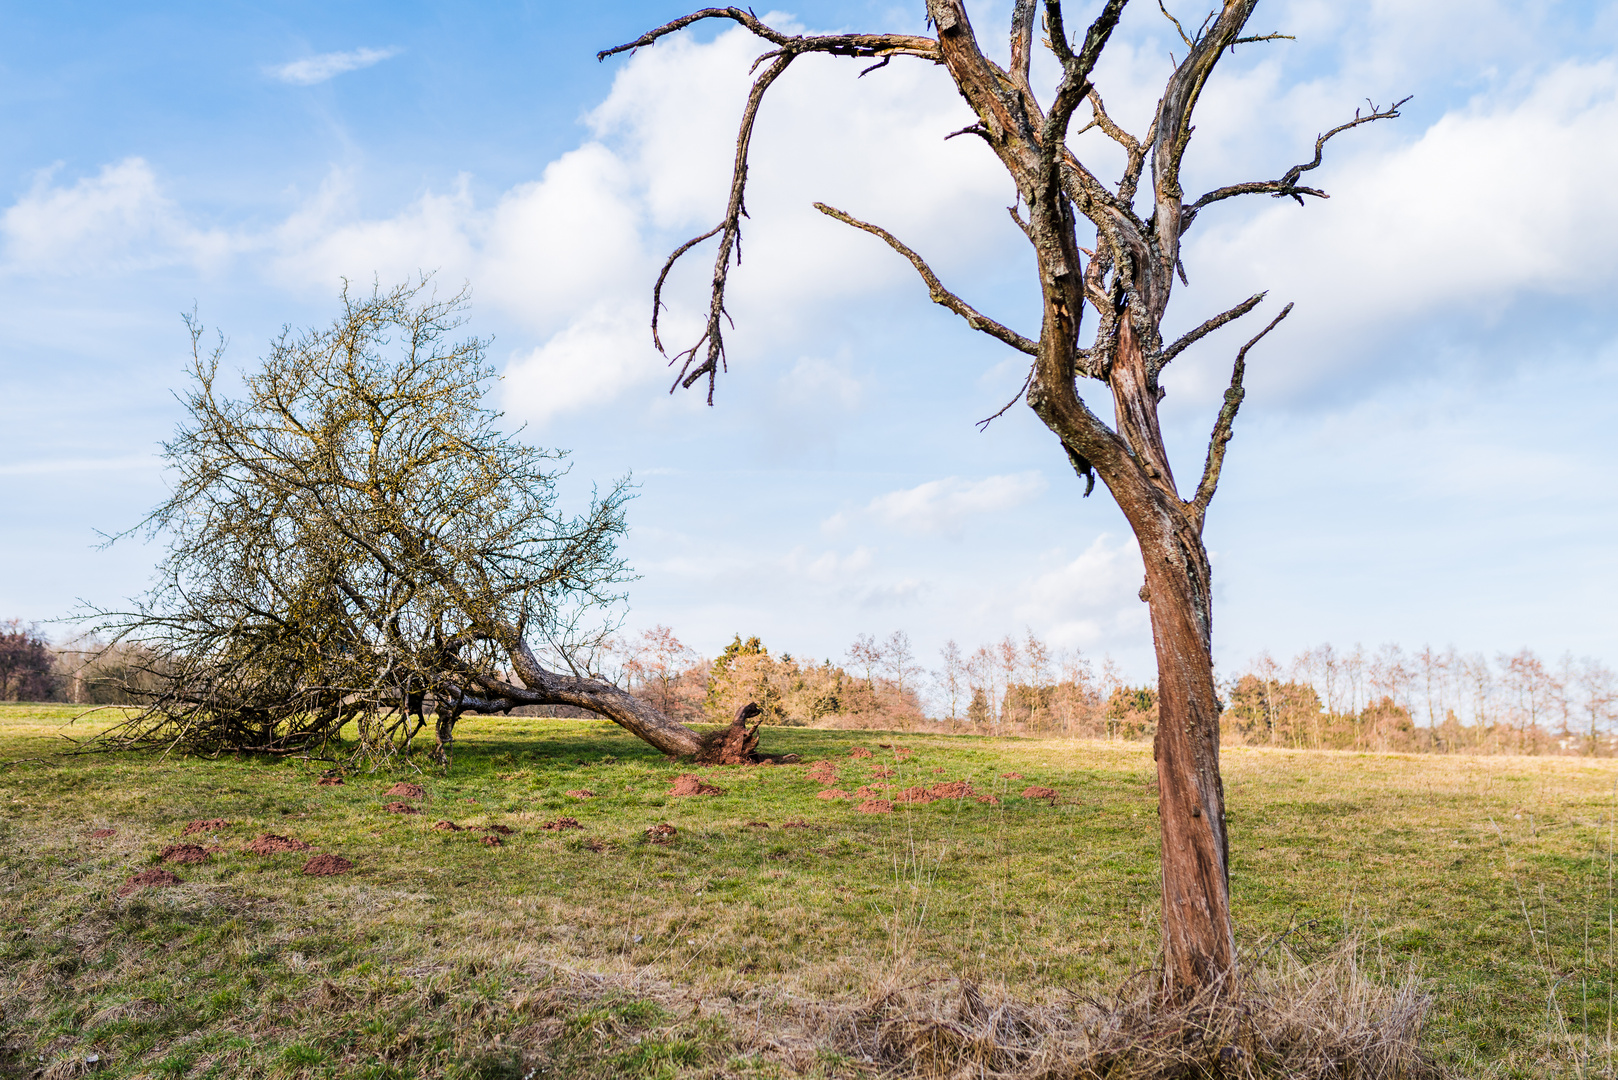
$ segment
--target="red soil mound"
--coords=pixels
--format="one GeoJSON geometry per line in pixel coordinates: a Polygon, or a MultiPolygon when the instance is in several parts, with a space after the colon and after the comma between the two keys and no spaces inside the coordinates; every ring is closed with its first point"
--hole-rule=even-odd
{"type": "Polygon", "coordinates": [[[901,790],[893,796],[893,802],[905,803],[924,804],[932,802],[938,799],[928,788],[916,786],[901,790]]]}
{"type": "Polygon", "coordinates": [[[933,796],[940,799],[961,799],[974,797],[978,795],[967,780],[937,783],[930,789],[933,796]]]}
{"type": "Polygon", "coordinates": [[[857,759],[866,758],[870,758],[874,755],[870,749],[859,746],[850,747],[849,756],[857,759]]]}
{"type": "Polygon", "coordinates": [[[492,824],[484,827],[484,831],[490,833],[496,833],[502,835],[512,835],[516,830],[512,827],[501,824],[492,824]]]}
{"type": "Polygon", "coordinates": [[[573,829],[582,829],[582,825],[574,818],[570,817],[564,817],[545,823],[541,828],[552,831],[561,831],[573,829]]]}
{"type": "Polygon", "coordinates": [[[88,834],[90,838],[97,839],[106,839],[116,835],[117,830],[113,828],[103,828],[93,830],[88,834]]]}
{"type": "Polygon", "coordinates": [[[849,797],[848,793],[842,790],[835,788],[828,788],[819,792],[816,797],[820,799],[829,800],[845,799],[849,797]]]}
{"type": "Polygon", "coordinates": [[[591,790],[571,790],[565,793],[573,798],[584,799],[594,798],[595,794],[591,790]]]}
{"type": "Polygon", "coordinates": [[[463,831],[463,827],[446,820],[439,820],[430,828],[440,831],[463,831]]]}
{"type": "Polygon", "coordinates": [[[883,765],[872,767],[871,776],[876,779],[886,779],[895,776],[895,770],[891,767],[883,765]]]}
{"type": "Polygon", "coordinates": [[[317,786],[337,786],[344,785],[345,781],[340,777],[323,777],[317,780],[317,786]]]}
{"type": "Polygon", "coordinates": [[[981,803],[993,805],[997,805],[1001,802],[998,797],[991,795],[981,795],[976,797],[977,801],[981,803]]]}
{"type": "Polygon", "coordinates": [[[1023,797],[1029,799],[1045,799],[1053,801],[1059,797],[1059,793],[1054,789],[1037,785],[1028,787],[1021,793],[1023,797]]]}
{"type": "Polygon", "coordinates": [[[1024,775],[1016,772],[1006,772],[1008,773],[1001,774],[1002,778],[1011,779],[1023,779],[1024,775]]]}
{"type": "Polygon", "coordinates": [[[484,845],[490,847],[498,847],[503,845],[503,842],[499,836],[491,834],[487,834],[479,837],[479,842],[484,845]]]}
{"type": "Polygon", "coordinates": [[[352,862],[340,856],[328,854],[319,854],[308,860],[302,870],[303,874],[313,876],[331,876],[341,874],[352,870],[354,866],[352,862]]]}
{"type": "Polygon", "coordinates": [[[420,810],[406,802],[394,801],[384,805],[383,809],[387,812],[405,814],[419,814],[420,810]]]}
{"type": "Polygon", "coordinates": [[[764,828],[766,829],[770,827],[767,822],[754,821],[746,823],[745,828],[764,828]]]}
{"type": "Polygon", "coordinates": [[[874,814],[879,813],[891,813],[892,807],[888,800],[878,799],[869,799],[859,804],[856,809],[862,813],[874,814]]]}
{"type": "Polygon", "coordinates": [[[893,750],[896,757],[902,761],[907,759],[912,753],[912,749],[892,744],[877,744],[880,748],[893,750]]]}
{"type": "Polygon", "coordinates": [[[401,782],[395,784],[384,793],[384,798],[396,799],[411,799],[418,800],[426,798],[427,792],[422,786],[413,783],[401,782]]]}
{"type": "Polygon", "coordinates": [[[194,820],[185,825],[180,832],[180,836],[189,836],[201,832],[214,831],[228,827],[231,823],[224,819],[202,819],[194,820]]]}
{"type": "Polygon", "coordinates": [[[717,786],[706,782],[701,778],[693,774],[680,774],[673,782],[668,794],[674,796],[722,795],[725,791],[717,786]]]}
{"type": "Polygon", "coordinates": [[[663,823],[647,828],[645,835],[653,843],[666,843],[674,840],[678,830],[670,824],[663,823]]]}
{"type": "Polygon", "coordinates": [[[180,884],[182,880],[172,871],[160,868],[154,868],[137,873],[126,880],[117,891],[118,896],[126,896],[142,888],[153,887],[166,887],[180,884]]]}
{"type": "Polygon", "coordinates": [[[209,857],[209,852],[201,846],[193,844],[173,844],[165,847],[160,853],[160,857],[163,862],[185,864],[206,862],[209,857]]]}
{"type": "Polygon", "coordinates": [[[820,761],[813,764],[807,772],[807,776],[811,779],[828,786],[836,783],[838,778],[835,765],[828,761],[820,761]]]}
{"type": "Polygon", "coordinates": [[[300,840],[274,834],[264,834],[247,844],[245,850],[251,853],[261,855],[271,855],[308,850],[312,846],[300,840]]]}
{"type": "Polygon", "coordinates": [[[806,829],[811,827],[808,823],[797,819],[783,822],[782,828],[795,828],[806,829]]]}

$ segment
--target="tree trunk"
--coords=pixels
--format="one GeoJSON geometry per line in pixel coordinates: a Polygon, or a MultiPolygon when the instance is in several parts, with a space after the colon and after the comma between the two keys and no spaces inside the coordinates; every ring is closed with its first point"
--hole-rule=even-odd
{"type": "Polygon", "coordinates": [[[1161,851],[1164,990],[1179,998],[1234,971],[1235,953],[1230,914],[1227,840],[1223,789],[1219,768],[1218,708],[1210,651],[1202,630],[1208,623],[1206,601],[1194,574],[1184,574],[1176,564],[1208,565],[1199,541],[1192,552],[1150,544],[1141,537],[1158,673],[1159,720],[1154,745],[1158,782],[1161,851]]]}

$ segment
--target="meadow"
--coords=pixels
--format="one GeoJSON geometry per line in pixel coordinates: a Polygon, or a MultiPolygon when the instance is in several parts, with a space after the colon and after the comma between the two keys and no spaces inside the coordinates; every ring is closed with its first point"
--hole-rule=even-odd
{"type": "MultiPolygon", "coordinates": [[[[0,864],[0,1077],[708,1077],[873,1076],[885,1068],[836,1035],[863,1009],[903,988],[949,984],[1055,1008],[1076,995],[1105,995],[1152,966],[1157,916],[1155,789],[1149,744],[768,728],[765,750],[801,754],[803,765],[688,769],[602,721],[476,718],[460,724],[453,769],[339,770],[335,761],[54,754],[92,730],[69,706],[0,705],[0,864]],[[958,781],[972,793],[864,814],[860,801],[958,781]],[[247,845],[268,833],[309,845],[299,851],[255,855],[247,845]],[[676,777],[691,771],[722,794],[670,795],[676,777]],[[352,868],[326,877],[302,872],[314,855],[337,855],[352,868]],[[162,863],[159,853],[181,842],[201,847],[204,862],[162,863]],[[133,874],[169,869],[179,884],[127,889],[133,874]],[[387,794],[397,782],[419,784],[419,798],[387,794]],[[828,785],[855,798],[819,798],[828,785]]],[[[1614,812],[1618,810],[1618,763],[1604,759],[1402,755],[1228,747],[1224,755],[1237,938],[1249,963],[1309,963],[1354,944],[1362,970],[1392,985],[1413,975],[1432,1002],[1423,1040],[1436,1060],[1467,1077],[1613,1076],[1614,812]]]]}

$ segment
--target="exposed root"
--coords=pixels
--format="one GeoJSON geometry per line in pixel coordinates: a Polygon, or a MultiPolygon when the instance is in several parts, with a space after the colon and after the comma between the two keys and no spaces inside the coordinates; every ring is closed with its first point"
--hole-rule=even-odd
{"type": "Polygon", "coordinates": [[[728,727],[704,736],[702,749],[692,759],[695,764],[717,765],[796,764],[800,759],[796,754],[766,755],[758,753],[760,723],[748,728],[746,721],[762,713],[756,703],[750,702],[738,709],[732,722],[728,727]]]}

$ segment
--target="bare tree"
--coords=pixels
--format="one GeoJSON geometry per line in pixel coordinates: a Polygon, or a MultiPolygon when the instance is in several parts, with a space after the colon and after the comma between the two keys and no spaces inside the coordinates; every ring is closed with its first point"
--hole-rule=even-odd
{"type": "Polygon", "coordinates": [[[1161,721],[1157,729],[1166,990],[1180,996],[1234,970],[1223,790],[1219,770],[1217,697],[1212,663],[1211,570],[1201,534],[1241,402],[1247,352],[1291,310],[1289,305],[1236,353],[1229,389],[1215,421],[1201,475],[1188,499],[1179,493],[1159,425],[1160,374],[1187,347],[1257,307],[1265,296],[1254,295],[1170,342],[1160,331],[1176,276],[1184,280],[1181,239],[1204,210],[1239,196],[1325,197],[1300,179],[1319,165],[1328,139],[1361,124],[1397,115],[1397,106],[1360,113],[1316,138],[1313,157],[1271,180],[1239,181],[1188,199],[1180,180],[1197,104],[1219,59],[1236,45],[1279,37],[1245,31],[1258,0],[1225,0],[1193,33],[1179,29],[1185,45],[1144,137],[1127,132],[1109,116],[1090,78],[1127,1],[1108,0],[1083,36],[1070,37],[1061,0],[1015,0],[1007,64],[984,55],[962,0],[926,0],[933,36],[898,34],[794,35],[775,29],[741,7],[704,8],[600,54],[601,58],[646,46],[701,20],[720,17],[742,25],[766,43],[741,119],[727,206],[718,225],[674,250],[653,288],[652,331],[658,348],[662,290],[673,263],[704,240],[719,237],[706,320],[696,342],[673,353],[677,386],[706,381],[710,404],[724,355],[725,287],[733,256],[739,258],[751,137],[765,92],[797,58],[816,53],[874,60],[877,68],[905,56],[943,65],[978,119],[957,133],[979,138],[1007,170],[1017,193],[1011,214],[1034,250],[1043,317],[1037,337],[1029,337],[985,316],[945,286],[920,254],[886,230],[822,203],[821,212],[883,240],[917,269],[934,299],[974,328],[1033,358],[1022,396],[1060,441],[1064,455],[1091,489],[1098,474],[1126,516],[1142,551],[1158,666],[1161,721]],[[1106,183],[1069,146],[1070,123],[1087,104],[1095,127],[1124,150],[1126,162],[1117,180],[1106,183]],[[1050,101],[1040,104],[1029,78],[1040,7],[1046,43],[1062,73],[1050,101]],[[1079,396],[1084,378],[1105,386],[1113,400],[1111,425],[1079,396]],[[1150,161],[1150,213],[1136,211],[1138,188],[1150,161]],[[1091,345],[1082,344],[1081,321],[1086,305],[1098,316],[1091,345]],[[1081,242],[1080,222],[1095,230],[1091,248],[1081,242]]]}
{"type": "Polygon", "coordinates": [[[35,624],[25,624],[15,618],[0,623],[0,701],[37,701],[49,699],[55,690],[54,657],[49,644],[35,624]]]}
{"type": "Polygon", "coordinates": [[[960,699],[967,688],[966,662],[957,643],[951,638],[940,650],[942,665],[934,674],[934,678],[947,703],[949,728],[952,733],[959,716],[960,699]]]}
{"type": "Polygon", "coordinates": [[[177,740],[201,749],[293,750],[321,744],[355,721],[368,748],[404,746],[433,716],[441,756],[447,763],[455,722],[465,712],[507,711],[521,705],[569,705],[606,716],[669,755],[703,754],[717,746],[594,672],[625,570],[615,551],[629,486],[622,480],[573,517],[556,508],[560,452],[528,447],[503,434],[482,402],[490,371],[479,339],[448,340],[463,320],[464,295],[438,300],[424,281],[366,295],[343,294],[341,315],[327,329],[281,333],[259,369],[245,374],[243,398],[224,396],[220,374],[223,346],[206,354],[194,321],[192,385],[181,399],[188,417],[165,450],[174,490],[145,523],[169,543],[156,586],[129,612],[99,612],[97,629],[117,642],[143,645],[153,689],[129,685],[150,707],[114,736],[128,745],[177,740]]]}

